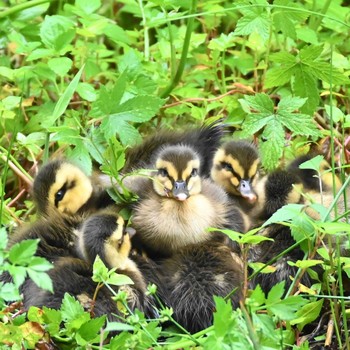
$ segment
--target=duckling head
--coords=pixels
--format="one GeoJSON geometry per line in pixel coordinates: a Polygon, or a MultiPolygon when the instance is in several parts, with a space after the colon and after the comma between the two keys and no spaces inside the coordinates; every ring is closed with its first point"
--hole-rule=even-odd
{"type": "Polygon", "coordinates": [[[255,147],[248,141],[241,140],[239,141],[229,141],[223,144],[217,151],[214,156],[213,165],[211,172],[211,176],[214,181],[225,189],[229,193],[233,195],[242,197],[250,203],[255,203],[257,199],[257,195],[254,188],[257,178],[260,162],[258,153],[255,147]]]}
{"type": "Polygon", "coordinates": [[[154,189],[158,195],[175,199],[179,201],[184,201],[191,196],[201,192],[201,180],[199,175],[200,171],[200,159],[198,154],[189,146],[180,144],[181,145],[176,145],[166,146],[159,151],[156,156],[155,161],[156,172],[153,183],[154,189]]]}
{"type": "Polygon", "coordinates": [[[38,210],[40,214],[47,214],[51,212],[57,211],[61,213],[72,215],[78,212],[79,209],[88,201],[92,194],[93,188],[90,178],[82,172],[83,171],[76,166],[64,160],[59,159],[51,161],[42,167],[34,180],[33,187],[33,197],[37,204],[38,210]]]}

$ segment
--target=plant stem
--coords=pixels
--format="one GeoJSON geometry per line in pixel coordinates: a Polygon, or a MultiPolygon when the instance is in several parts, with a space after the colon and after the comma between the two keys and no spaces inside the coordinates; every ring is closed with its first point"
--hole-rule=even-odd
{"type": "MultiPolygon", "coordinates": [[[[190,42],[191,36],[193,31],[195,16],[188,19],[186,32],[183,46],[179,64],[175,75],[170,83],[160,95],[161,98],[167,98],[175,87],[176,87],[180,80],[184,70],[187,58],[190,42]]],[[[197,0],[192,0],[190,11],[189,10],[189,15],[193,15],[195,13],[197,6],[197,0]]]]}
{"type": "Polygon", "coordinates": [[[13,6],[12,7],[7,9],[0,13],[0,19],[7,17],[23,10],[40,5],[46,3],[54,1],[58,1],[56,0],[31,0],[33,1],[29,1],[13,6]]]}
{"type": "Polygon", "coordinates": [[[143,4],[143,0],[138,0],[139,5],[142,17],[144,29],[144,56],[146,61],[149,61],[150,52],[149,47],[149,29],[147,23],[146,17],[143,4]]]}
{"type": "MultiPolygon", "coordinates": [[[[317,16],[317,18],[312,22],[314,23],[310,24],[310,29],[314,30],[316,32],[318,28],[322,21],[323,17],[319,16],[317,16]]],[[[324,15],[327,11],[332,1],[333,0],[327,0],[324,5],[320,13],[320,14],[324,15]]]]}

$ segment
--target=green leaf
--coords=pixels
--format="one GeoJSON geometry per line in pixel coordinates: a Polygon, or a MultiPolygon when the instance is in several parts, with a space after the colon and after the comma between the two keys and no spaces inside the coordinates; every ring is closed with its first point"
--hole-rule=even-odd
{"type": "Polygon", "coordinates": [[[65,293],[60,310],[61,310],[62,319],[67,322],[73,321],[73,320],[77,319],[84,314],[84,310],[82,305],[73,297],[67,293],[65,293]]]}
{"type": "Polygon", "coordinates": [[[255,111],[268,116],[269,115],[274,114],[274,105],[273,101],[269,98],[269,96],[263,93],[259,93],[254,96],[250,96],[248,95],[244,96],[244,99],[253,112],[255,111]]]}
{"type": "MultiPolygon", "coordinates": [[[[105,325],[106,319],[106,315],[100,317],[92,319],[83,324],[78,330],[77,334],[83,339],[87,342],[89,342],[96,338],[98,335],[98,341],[100,340],[100,336],[99,335],[100,331],[103,327],[105,325]]],[[[84,344],[79,344],[82,345],[86,345],[84,344]]]]}
{"type": "Polygon", "coordinates": [[[273,119],[268,122],[264,129],[261,135],[260,151],[262,156],[262,163],[264,168],[269,171],[275,169],[278,164],[279,160],[282,155],[285,141],[285,133],[281,123],[278,119],[273,119]]]}
{"type": "Polygon", "coordinates": [[[294,73],[294,77],[293,90],[295,94],[301,97],[307,97],[307,100],[305,104],[301,109],[301,112],[311,115],[314,113],[319,101],[319,93],[317,85],[317,80],[303,65],[299,64],[295,68],[294,73]]]}
{"type": "Polygon", "coordinates": [[[288,204],[277,210],[263,225],[263,227],[273,223],[279,223],[289,221],[296,217],[300,215],[301,211],[304,209],[304,205],[300,204],[288,204]]]}
{"type": "Polygon", "coordinates": [[[299,260],[294,263],[290,263],[290,265],[295,266],[299,268],[306,269],[312,267],[312,266],[321,265],[325,262],[321,260],[299,260]]]}
{"type": "Polygon", "coordinates": [[[321,165],[324,159],[325,158],[321,155],[318,155],[309,160],[304,162],[301,164],[299,166],[300,169],[310,169],[314,170],[318,173],[319,173],[321,165]]]}
{"type": "Polygon", "coordinates": [[[278,108],[279,113],[283,112],[284,113],[291,113],[299,109],[304,105],[307,100],[307,98],[294,97],[290,96],[287,96],[283,98],[279,101],[278,108]]]}
{"type": "Polygon", "coordinates": [[[97,95],[94,88],[91,84],[85,83],[79,83],[76,90],[79,95],[84,99],[87,101],[92,102],[96,100],[97,99],[97,95]]]}
{"type": "MultiPolygon", "coordinates": [[[[270,24],[265,8],[257,7],[249,11],[245,11],[246,14],[238,20],[234,33],[235,36],[242,35],[248,35],[257,32],[264,40],[268,39],[270,32],[270,24]]],[[[267,7],[268,5],[267,1],[266,3],[267,7]]]]}
{"type": "Polygon", "coordinates": [[[267,296],[266,303],[267,305],[276,303],[278,301],[281,299],[285,291],[285,281],[282,281],[272,287],[267,296]]]}
{"type": "Polygon", "coordinates": [[[18,285],[17,285],[13,283],[6,283],[0,282],[0,300],[2,299],[6,301],[13,301],[20,300],[21,298],[20,293],[19,295],[18,285]]]}
{"type": "Polygon", "coordinates": [[[66,47],[73,39],[75,35],[75,30],[71,28],[75,27],[75,23],[67,17],[56,15],[51,16],[46,16],[41,26],[40,31],[40,36],[43,42],[47,48],[52,49],[59,51],[66,47]]]}
{"type": "Polygon", "coordinates": [[[265,302],[265,294],[262,289],[260,285],[257,285],[254,290],[253,290],[249,296],[249,304],[253,309],[258,307],[264,304],[265,302]]]}
{"type": "Polygon", "coordinates": [[[4,250],[7,246],[8,242],[8,237],[7,232],[5,227],[0,227],[0,251],[4,250]]]}
{"type": "Polygon", "coordinates": [[[30,260],[34,255],[36,252],[39,243],[39,239],[35,239],[37,240],[24,240],[13,245],[10,250],[9,253],[9,260],[14,264],[22,265],[26,266],[30,260]]]}
{"type": "Polygon", "coordinates": [[[57,58],[53,58],[48,61],[48,65],[50,69],[54,71],[57,75],[62,76],[66,75],[69,71],[71,68],[73,63],[72,60],[66,57],[61,57],[57,58]]]}
{"type": "Polygon", "coordinates": [[[266,308],[275,315],[282,320],[289,321],[295,319],[296,315],[296,312],[303,306],[308,303],[308,301],[300,296],[289,296],[288,298],[275,302],[274,304],[272,300],[271,299],[271,304],[266,305],[266,308]]]}
{"type": "Polygon", "coordinates": [[[320,313],[322,309],[324,299],[320,299],[320,300],[313,302],[308,303],[302,307],[296,313],[297,318],[294,319],[290,321],[291,325],[297,325],[297,326],[300,332],[303,329],[305,325],[310,324],[320,316],[320,313]]]}
{"type": "Polygon", "coordinates": [[[65,111],[77,87],[83,71],[84,69],[84,65],[83,65],[70,83],[62,95],[57,102],[53,112],[52,119],[53,119],[52,123],[58,119],[65,111]]]}
{"type": "Polygon", "coordinates": [[[27,270],[29,276],[37,286],[52,293],[53,293],[53,286],[52,281],[50,277],[47,273],[43,272],[38,272],[34,270],[30,269],[27,270]]]}
{"type": "Polygon", "coordinates": [[[230,325],[230,322],[229,322],[232,317],[232,307],[231,302],[230,300],[226,301],[221,297],[214,296],[215,307],[216,311],[214,314],[214,323],[213,321],[214,329],[215,333],[217,337],[223,337],[227,332],[230,325]]]}
{"type": "Polygon", "coordinates": [[[108,331],[114,331],[118,332],[127,331],[134,331],[135,327],[131,325],[119,322],[108,322],[106,327],[105,330],[108,331]]]}
{"type": "Polygon", "coordinates": [[[53,264],[52,264],[44,258],[35,256],[30,261],[28,265],[28,267],[32,270],[39,272],[44,272],[49,270],[53,268],[53,264]]]}
{"type": "Polygon", "coordinates": [[[97,10],[101,5],[101,1],[99,0],[76,0],[74,5],[81,9],[87,14],[91,14],[97,10]]]}
{"type": "Polygon", "coordinates": [[[108,269],[103,262],[99,256],[96,256],[95,260],[93,264],[93,273],[92,280],[99,283],[103,282],[107,280],[109,276],[108,269]]]}
{"type": "Polygon", "coordinates": [[[113,285],[119,286],[126,285],[134,284],[133,280],[129,277],[125,275],[113,272],[108,278],[106,281],[106,283],[113,285]]]}

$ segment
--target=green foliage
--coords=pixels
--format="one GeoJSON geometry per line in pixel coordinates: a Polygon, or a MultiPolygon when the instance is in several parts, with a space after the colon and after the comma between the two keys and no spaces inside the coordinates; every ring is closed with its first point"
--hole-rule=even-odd
{"type": "MultiPolygon", "coordinates": [[[[125,162],[125,150],[158,128],[180,129],[192,124],[200,125],[206,120],[224,118],[226,124],[236,130],[234,136],[253,139],[258,143],[264,168],[267,172],[321,144],[332,156],[332,164],[345,164],[350,156],[346,147],[350,123],[349,94],[350,47],[347,35],[350,9],[339,0],[303,2],[293,0],[193,1],[80,0],[47,2],[18,0],[1,3],[3,10],[0,14],[0,85],[0,159],[1,187],[0,271],[11,274],[13,283],[0,284],[0,306],[4,310],[6,301],[20,300],[19,287],[28,276],[41,288],[53,290],[47,272],[52,265],[35,255],[37,241],[21,242],[8,251],[6,226],[11,230],[23,221],[32,221],[33,203],[27,195],[37,163],[57,153],[75,160],[89,175],[97,167],[117,183],[125,162]]],[[[309,349],[308,341],[302,343],[295,329],[302,332],[318,318],[326,304],[334,305],[335,317],[347,335],[346,316],[340,324],[338,315],[345,312],[341,270],[350,275],[349,261],[341,255],[340,244],[349,231],[349,224],[329,219],[329,210],[319,203],[308,206],[291,204],[276,212],[262,227],[281,223],[289,226],[296,244],[305,254],[306,259],[293,263],[300,273],[312,273],[311,267],[318,266],[325,271],[322,281],[308,290],[296,281],[290,291],[285,291],[282,284],[275,286],[266,297],[259,286],[252,291],[245,290],[245,299],[236,311],[228,302],[216,297],[216,310],[213,327],[193,336],[166,328],[160,320],[167,320],[176,326],[172,319],[172,310],[162,309],[158,320],[146,320],[140,312],[127,316],[126,323],[108,322],[104,334],[99,334],[106,322],[105,317],[92,319],[72,297],[66,296],[60,310],[32,308],[20,317],[15,310],[5,310],[0,325],[0,342],[11,348],[34,348],[39,340],[50,345],[50,340],[74,348],[98,347],[110,331],[121,333],[105,341],[105,348],[156,348],[164,345],[170,349],[197,347],[220,349],[231,347],[250,349],[309,349]],[[321,220],[313,220],[303,212],[311,208],[320,215],[321,220]],[[310,298],[290,295],[296,285],[310,298]],[[335,250],[330,252],[321,247],[329,238],[335,250]],[[326,302],[313,296],[316,290],[321,292],[321,284],[326,302]]],[[[118,285],[132,282],[127,278],[110,271],[97,258],[94,268],[94,279],[100,287],[103,283],[118,285]]],[[[244,234],[222,230],[246,251],[252,245],[269,240],[257,229],[244,234]]],[[[136,198],[125,190],[122,195],[112,189],[109,194],[118,202],[132,202],[136,198]]],[[[301,166],[316,170],[320,177],[320,157],[301,166]]],[[[274,272],[274,266],[265,266],[264,273],[274,272]]],[[[255,262],[254,268],[261,270],[264,266],[255,262]]],[[[126,296],[121,293],[118,300],[125,301],[126,296]]],[[[339,349],[344,345],[338,334],[339,349]]]]}

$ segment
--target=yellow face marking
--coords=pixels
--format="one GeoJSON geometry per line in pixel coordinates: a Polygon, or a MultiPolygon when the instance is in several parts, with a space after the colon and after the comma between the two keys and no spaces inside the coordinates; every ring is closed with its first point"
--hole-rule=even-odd
{"type": "Polygon", "coordinates": [[[260,161],[259,159],[256,159],[251,166],[248,173],[248,178],[252,178],[257,172],[260,161]]]}
{"type": "Polygon", "coordinates": [[[235,172],[236,173],[242,178],[244,178],[244,170],[240,163],[230,155],[227,155],[224,161],[230,164],[235,172]]]}
{"type": "Polygon", "coordinates": [[[62,213],[73,214],[77,212],[87,201],[91,196],[93,190],[92,185],[90,180],[80,169],[73,165],[68,163],[64,163],[57,173],[56,176],[55,183],[51,187],[48,194],[49,205],[55,208],[55,197],[56,193],[66,185],[66,192],[62,200],[58,202],[58,211],[62,213]]]}
{"type": "Polygon", "coordinates": [[[156,168],[158,169],[162,169],[162,168],[166,169],[170,177],[172,177],[175,181],[178,180],[178,173],[176,169],[172,163],[167,161],[162,160],[158,160],[156,164],[156,168]]]}
{"type": "Polygon", "coordinates": [[[198,169],[199,171],[199,164],[200,166],[199,160],[190,160],[187,164],[186,168],[183,172],[182,176],[182,180],[185,180],[189,178],[193,169],[198,169]]]}
{"type": "Polygon", "coordinates": [[[188,186],[189,194],[192,195],[199,194],[201,191],[201,182],[199,177],[192,177],[194,178],[190,178],[190,180],[188,182],[188,186]]]}
{"type": "Polygon", "coordinates": [[[240,183],[238,179],[237,178],[232,176],[230,179],[231,184],[235,187],[238,187],[239,183],[240,183]]]}

